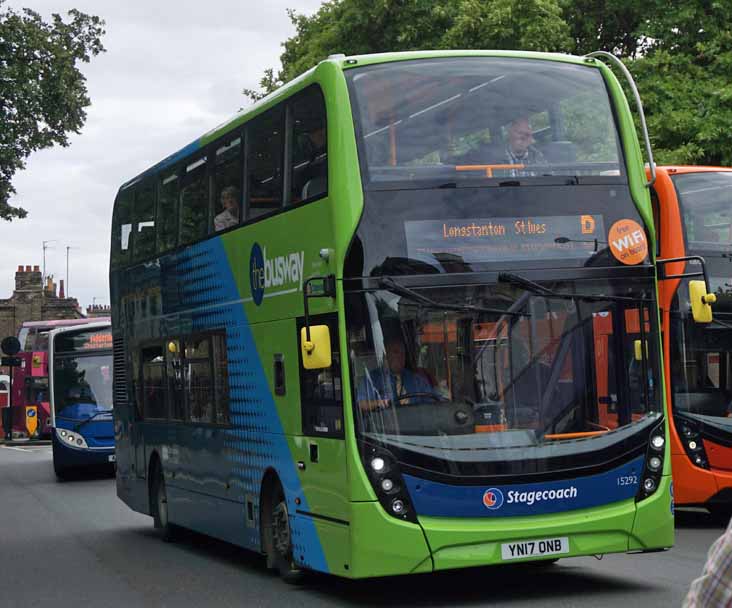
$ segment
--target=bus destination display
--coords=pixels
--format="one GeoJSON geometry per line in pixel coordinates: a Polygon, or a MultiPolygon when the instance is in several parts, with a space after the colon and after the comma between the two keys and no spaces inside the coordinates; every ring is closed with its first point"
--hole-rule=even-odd
{"type": "Polygon", "coordinates": [[[468,263],[532,260],[538,258],[567,258],[586,259],[605,244],[605,233],[602,215],[570,215],[566,216],[541,216],[409,221],[405,223],[406,238],[409,257],[426,261],[453,259],[468,263]]]}
{"type": "Polygon", "coordinates": [[[76,333],[65,333],[58,336],[56,344],[56,352],[75,352],[89,350],[99,350],[112,349],[113,346],[111,330],[101,330],[92,332],[87,331],[76,333]]]}

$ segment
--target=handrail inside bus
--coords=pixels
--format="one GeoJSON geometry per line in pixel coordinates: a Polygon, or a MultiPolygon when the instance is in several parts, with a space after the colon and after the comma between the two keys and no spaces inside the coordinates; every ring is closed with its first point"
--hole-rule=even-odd
{"type": "Polygon", "coordinates": [[[583,56],[587,58],[605,58],[611,62],[620,69],[628,83],[634,96],[639,115],[641,128],[643,134],[645,147],[649,162],[651,177],[646,183],[646,187],[649,188],[656,182],[656,170],[651,148],[649,136],[642,104],[635,82],[631,74],[624,64],[614,55],[605,51],[596,51],[583,56]]]}
{"type": "Polygon", "coordinates": [[[486,177],[493,177],[493,170],[517,170],[526,168],[524,164],[480,164],[476,165],[455,165],[455,171],[473,171],[486,170],[486,177]]]}
{"type": "Polygon", "coordinates": [[[590,437],[606,434],[610,429],[606,430],[596,431],[576,432],[572,433],[548,434],[544,435],[544,439],[554,440],[573,439],[579,438],[590,437]]]}

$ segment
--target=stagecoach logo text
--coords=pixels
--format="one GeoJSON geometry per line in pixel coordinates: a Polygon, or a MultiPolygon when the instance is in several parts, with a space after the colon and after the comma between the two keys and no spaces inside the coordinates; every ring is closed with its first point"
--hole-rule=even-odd
{"type": "Polygon", "coordinates": [[[574,486],[569,487],[549,490],[517,491],[508,491],[504,500],[504,493],[499,489],[495,488],[491,488],[485,491],[483,495],[483,503],[486,508],[490,510],[497,510],[504,504],[521,504],[531,506],[540,502],[577,498],[578,494],[578,489],[574,486]]]}
{"type": "Polygon", "coordinates": [[[270,258],[267,257],[267,248],[262,249],[259,244],[255,242],[252,247],[250,258],[250,282],[253,301],[257,305],[261,305],[266,289],[275,288],[281,288],[280,293],[288,293],[292,291],[302,290],[304,262],[304,251],[294,252],[270,258]]]}

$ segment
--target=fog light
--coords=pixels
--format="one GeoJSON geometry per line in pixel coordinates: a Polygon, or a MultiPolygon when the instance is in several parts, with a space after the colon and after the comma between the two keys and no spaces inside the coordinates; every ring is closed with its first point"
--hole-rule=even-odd
{"type": "Polygon", "coordinates": [[[401,514],[405,511],[405,506],[402,500],[398,499],[395,499],[392,503],[392,511],[396,514],[401,514]]]}
{"type": "Polygon", "coordinates": [[[80,437],[79,440],[78,438],[76,442],[77,444],[77,445],[81,446],[82,444],[82,440],[80,437]]]}
{"type": "Polygon", "coordinates": [[[694,450],[696,450],[698,446],[697,442],[692,440],[693,441],[689,441],[688,444],[689,449],[694,450]]]}
{"type": "Polygon", "coordinates": [[[386,492],[388,492],[392,490],[394,486],[393,480],[386,478],[382,480],[381,485],[382,489],[386,492]]]}
{"type": "Polygon", "coordinates": [[[665,443],[665,441],[664,437],[660,435],[655,435],[651,440],[651,444],[654,449],[658,450],[662,449],[665,443]]]}
{"type": "Polygon", "coordinates": [[[382,472],[385,468],[386,464],[383,458],[379,457],[376,457],[371,460],[371,465],[372,469],[376,472],[382,472]]]}
{"type": "Polygon", "coordinates": [[[646,478],[643,483],[643,486],[646,492],[650,492],[649,493],[654,491],[656,487],[656,485],[655,481],[651,478],[646,478]]]}
{"type": "Polygon", "coordinates": [[[654,456],[649,459],[648,465],[649,469],[655,472],[659,470],[662,465],[662,461],[658,456],[654,456]]]}

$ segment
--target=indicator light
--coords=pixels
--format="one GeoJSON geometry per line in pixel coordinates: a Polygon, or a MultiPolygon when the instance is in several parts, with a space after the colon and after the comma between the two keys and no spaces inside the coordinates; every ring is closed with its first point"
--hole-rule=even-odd
{"type": "Polygon", "coordinates": [[[386,478],[382,480],[381,485],[382,489],[386,492],[388,492],[392,490],[394,486],[394,484],[391,479],[386,478]]]}
{"type": "Polygon", "coordinates": [[[402,500],[398,499],[395,499],[392,503],[392,511],[396,514],[401,514],[405,511],[405,506],[402,500]]]}

